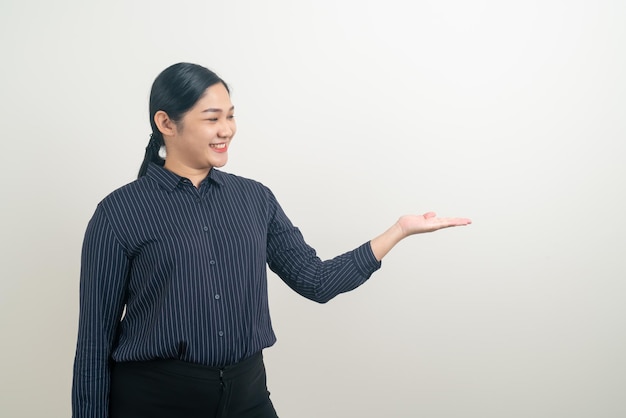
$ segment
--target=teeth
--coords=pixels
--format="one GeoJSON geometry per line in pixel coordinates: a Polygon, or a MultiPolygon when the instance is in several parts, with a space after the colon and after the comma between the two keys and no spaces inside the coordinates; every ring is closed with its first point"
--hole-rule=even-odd
{"type": "Polygon", "coordinates": [[[226,147],[226,144],[211,144],[210,146],[214,148],[216,148],[221,149],[226,147]]]}

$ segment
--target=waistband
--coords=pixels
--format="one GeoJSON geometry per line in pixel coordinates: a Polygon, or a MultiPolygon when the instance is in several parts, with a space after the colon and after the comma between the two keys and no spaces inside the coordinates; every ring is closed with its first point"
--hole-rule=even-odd
{"type": "Polygon", "coordinates": [[[164,359],[145,361],[119,362],[113,366],[128,369],[143,369],[152,370],[157,369],[164,372],[178,375],[188,377],[211,380],[234,379],[242,376],[264,366],[262,352],[259,352],[238,363],[220,368],[182,361],[175,359],[164,359]]]}

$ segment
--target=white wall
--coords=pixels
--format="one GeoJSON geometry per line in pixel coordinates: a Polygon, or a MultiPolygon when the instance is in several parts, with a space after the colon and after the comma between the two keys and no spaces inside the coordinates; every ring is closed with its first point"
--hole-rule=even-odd
{"type": "Polygon", "coordinates": [[[141,1],[1,1],[0,6],[0,108],[2,144],[0,244],[0,417],[69,417],[71,376],[77,325],[79,255],[84,229],[99,199],[136,176],[149,135],[147,100],[152,79],[165,67],[177,61],[197,62],[215,70],[231,84],[240,129],[225,170],[260,180],[271,187],[294,222],[323,257],[331,257],[373,238],[405,212],[437,211],[444,216],[471,216],[473,226],[416,237],[400,244],[366,285],[325,305],[315,305],[292,292],[274,276],[270,276],[271,306],[279,343],[266,352],[270,390],[281,417],[384,417],[577,418],[626,416],[626,239],[626,24],[626,3],[620,0],[438,1],[141,1]]]}

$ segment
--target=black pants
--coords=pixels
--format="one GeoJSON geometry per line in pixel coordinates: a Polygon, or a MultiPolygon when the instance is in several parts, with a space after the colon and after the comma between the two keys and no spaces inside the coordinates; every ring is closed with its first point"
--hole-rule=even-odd
{"type": "Polygon", "coordinates": [[[262,354],[259,353],[237,364],[222,369],[203,366],[175,360],[160,360],[144,362],[124,362],[114,364],[111,377],[110,400],[110,418],[278,418],[270,399],[266,384],[266,377],[262,354]]]}

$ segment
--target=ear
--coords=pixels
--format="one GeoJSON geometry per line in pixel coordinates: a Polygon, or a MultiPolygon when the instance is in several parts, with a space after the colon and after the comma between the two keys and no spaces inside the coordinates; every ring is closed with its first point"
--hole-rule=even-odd
{"type": "Polygon", "coordinates": [[[177,132],[177,127],[175,122],[169,118],[166,112],[160,110],[155,113],[154,118],[155,123],[157,127],[164,137],[170,136],[175,136],[177,132]]]}

